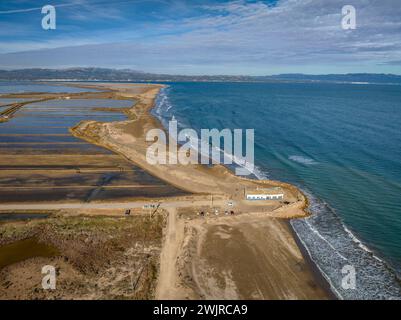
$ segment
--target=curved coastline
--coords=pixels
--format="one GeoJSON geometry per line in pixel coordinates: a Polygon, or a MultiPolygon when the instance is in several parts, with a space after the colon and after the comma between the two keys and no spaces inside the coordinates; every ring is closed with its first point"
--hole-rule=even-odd
{"type": "MultiPolygon", "coordinates": [[[[82,121],[69,131],[77,137],[107,148],[124,155],[138,165],[160,178],[172,183],[178,180],[180,187],[186,191],[197,193],[208,193],[223,194],[227,192],[232,198],[238,198],[243,195],[234,194],[233,189],[229,184],[241,183],[242,186],[251,188],[260,186],[279,187],[284,189],[288,201],[292,209],[286,217],[290,218],[307,216],[308,212],[304,210],[307,204],[306,198],[300,190],[291,184],[272,180],[256,180],[237,176],[230,170],[223,165],[214,165],[209,168],[199,165],[188,166],[178,165],[161,165],[155,166],[147,164],[144,154],[147,146],[151,143],[146,143],[144,136],[147,130],[155,128],[165,129],[159,119],[155,118],[151,113],[160,89],[164,85],[148,85],[154,87],[143,94],[132,94],[125,87],[122,91],[118,89],[121,84],[108,85],[96,84],[94,88],[113,88],[115,93],[125,98],[132,98],[138,101],[127,113],[129,119],[126,121],[103,123],[88,120],[82,121]],[[201,178],[196,186],[188,182],[183,175],[175,176],[166,171],[173,170],[176,175],[180,170],[184,173],[194,174],[199,173],[194,177],[201,178]],[[128,142],[130,150],[124,146],[124,139],[128,142]],[[117,142],[116,137],[121,139],[117,142]],[[132,140],[128,141],[132,136],[132,140]]],[[[282,212],[284,206],[280,206],[276,212],[282,212]]]]}
{"type": "MultiPolygon", "coordinates": [[[[261,185],[280,186],[286,189],[292,197],[290,204],[263,211],[262,206],[244,207],[244,215],[255,218],[274,217],[284,218],[285,222],[304,258],[309,264],[316,278],[320,279],[319,284],[340,299],[381,299],[385,298],[396,299],[401,298],[400,281],[392,268],[382,259],[377,257],[373,251],[366,247],[344,224],[341,219],[327,204],[317,205],[315,197],[307,191],[303,191],[301,187],[278,181],[268,180],[256,180],[235,176],[230,168],[223,166],[215,166],[211,169],[198,166],[192,171],[185,172],[199,172],[201,177],[207,177],[203,182],[203,191],[199,189],[192,179],[182,181],[184,177],[164,176],[162,175],[171,168],[160,168],[147,166],[142,162],[141,167],[177,187],[204,196],[212,193],[220,196],[224,199],[233,198],[232,189],[227,188],[227,184],[244,183],[249,186],[261,185]],[[362,282],[358,284],[358,291],[353,292],[342,292],[340,273],[341,268],[336,260],[355,263],[358,271],[362,268],[361,277],[362,282]],[[209,183],[213,186],[212,190],[206,189],[209,183]],[[365,282],[373,276],[372,284],[365,282]],[[350,250],[344,250],[345,246],[350,250]]],[[[143,136],[145,129],[156,127],[166,131],[163,119],[165,108],[161,108],[159,115],[153,112],[158,105],[157,99],[161,96],[165,86],[148,84],[75,84],[68,84],[77,87],[101,90],[100,92],[84,93],[75,93],[45,94],[48,99],[59,99],[63,97],[80,97],[87,99],[96,97],[135,100],[139,102],[139,109],[137,103],[124,110],[118,110],[127,116],[127,120],[110,122],[83,121],[71,129],[72,135],[119,154],[137,164],[143,154],[145,144],[138,146],[142,149],[135,153],[137,143],[143,136]],[[132,136],[134,140],[127,139],[113,140],[117,136],[132,136]],[[129,142],[129,146],[124,143],[129,142]]]]}
{"type": "MultiPolygon", "coordinates": [[[[351,290],[345,291],[341,286],[341,279],[338,275],[342,276],[341,267],[336,271],[329,269],[319,261],[321,252],[317,254],[311,245],[308,246],[301,231],[296,225],[309,221],[312,223],[314,216],[320,216],[323,221],[326,216],[316,211],[315,198],[308,192],[302,190],[302,187],[298,186],[298,190],[302,193],[305,198],[305,210],[311,215],[303,219],[293,219],[289,224],[294,237],[305,258],[310,264],[311,268],[316,272],[316,276],[321,279],[321,284],[329,290],[336,297],[340,299],[381,299],[385,297],[392,299],[400,299],[400,282],[399,277],[393,268],[389,265],[385,259],[381,259],[349,230],[338,215],[332,209],[328,210],[341,221],[334,226],[333,233],[345,231],[343,235],[333,239],[331,238],[325,239],[326,235],[319,234],[319,229],[314,232],[310,228],[305,231],[310,234],[318,234],[313,241],[317,244],[323,241],[323,245],[327,246],[331,251],[327,250],[326,255],[332,255],[332,260],[336,258],[338,253],[337,248],[343,243],[349,247],[349,252],[343,252],[341,255],[343,261],[354,264],[357,272],[357,277],[358,285],[357,290],[351,290]],[[381,290],[373,290],[374,288],[365,281],[373,276],[376,282],[375,286],[381,290]],[[367,267],[363,265],[362,261],[374,267],[367,267]]],[[[168,98],[168,90],[162,89],[160,94],[162,95],[158,102],[159,104],[153,113],[155,117],[159,117],[166,126],[167,117],[163,114],[172,108],[168,98]]],[[[265,176],[261,170],[261,174],[255,176],[259,179],[264,179],[265,176]]]]}
{"type": "MultiPolygon", "coordinates": [[[[269,180],[256,180],[235,176],[233,172],[221,164],[209,168],[199,165],[188,167],[180,165],[174,167],[170,165],[151,166],[146,163],[145,152],[147,145],[143,138],[146,131],[152,128],[164,128],[160,120],[150,113],[154,106],[162,85],[148,85],[149,89],[142,93],[136,93],[130,92],[130,87],[134,84],[96,84],[93,88],[112,90],[115,95],[119,95],[124,98],[132,98],[138,102],[127,112],[128,120],[124,121],[108,123],[101,123],[93,121],[83,121],[69,130],[77,137],[106,148],[123,155],[132,162],[161,179],[184,190],[197,194],[212,194],[237,201],[243,212],[254,217],[282,218],[286,219],[305,217],[309,215],[307,209],[308,201],[306,196],[296,187],[287,183],[269,180]],[[280,187],[284,190],[287,204],[270,204],[267,211],[265,203],[248,205],[242,198],[242,190],[239,186],[246,188],[254,188],[259,186],[280,187]]],[[[326,297],[333,298],[332,294],[328,293],[326,297]]],[[[290,237],[295,238],[293,234],[289,233],[290,237]]],[[[81,85],[73,83],[74,87],[81,85]]],[[[86,83],[84,87],[90,87],[86,83]]],[[[317,282],[321,283],[321,279],[317,282]]]]}

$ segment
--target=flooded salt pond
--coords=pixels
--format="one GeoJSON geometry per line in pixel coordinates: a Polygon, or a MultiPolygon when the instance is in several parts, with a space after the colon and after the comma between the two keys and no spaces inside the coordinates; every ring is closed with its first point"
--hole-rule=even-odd
{"type": "MultiPolygon", "coordinates": [[[[10,121],[0,124],[0,142],[23,142],[36,140],[28,136],[32,134],[69,134],[69,128],[74,126],[83,120],[92,120],[104,122],[119,121],[125,120],[126,116],[121,112],[112,112],[101,110],[95,110],[95,108],[106,108],[115,109],[128,108],[134,106],[134,100],[92,99],[72,99],[70,100],[53,100],[37,103],[29,104],[21,108],[10,121]],[[7,138],[6,134],[25,134],[25,137],[16,140],[16,136],[7,138]]],[[[57,142],[55,141],[65,142],[65,139],[55,137],[51,138],[48,137],[41,141],[48,142],[57,142]]]]}
{"type": "Polygon", "coordinates": [[[29,239],[21,240],[6,245],[0,246],[0,269],[15,263],[23,261],[31,258],[38,257],[51,257],[56,256],[59,254],[58,250],[54,247],[49,245],[38,242],[38,240],[34,238],[29,239]]]}
{"type": "Polygon", "coordinates": [[[21,160],[21,164],[11,165],[4,160],[0,168],[0,203],[5,203],[73,200],[82,202],[105,200],[127,200],[133,197],[137,198],[171,196],[185,195],[182,191],[167,184],[121,158],[113,155],[96,156],[97,162],[86,159],[82,156],[73,156],[66,160],[67,156],[47,158],[41,155],[41,161],[30,163],[25,163],[21,160]],[[57,161],[52,162],[52,158],[57,161]]]}
{"type": "Polygon", "coordinates": [[[97,92],[100,90],[92,89],[80,88],[54,84],[55,85],[44,84],[40,83],[24,82],[0,82],[0,94],[19,93],[36,92],[59,93],[70,93],[93,92],[97,92]]]}
{"type": "Polygon", "coordinates": [[[18,158],[15,156],[23,157],[29,161],[28,158],[34,156],[55,155],[84,156],[112,155],[113,153],[107,149],[101,148],[95,145],[83,142],[82,144],[67,144],[51,143],[41,144],[7,143],[0,146],[0,163],[3,163],[1,159],[6,156],[12,156],[18,158]]]}
{"type": "Polygon", "coordinates": [[[79,201],[84,202],[110,200],[119,200],[123,201],[135,198],[174,196],[187,194],[165,183],[133,165],[122,157],[115,155],[107,149],[91,144],[70,134],[69,129],[83,120],[92,120],[106,122],[127,120],[123,111],[135,104],[135,100],[91,99],[56,99],[26,105],[20,108],[8,122],[0,123],[0,203],[64,201],[79,201]]]}
{"type": "Polygon", "coordinates": [[[11,104],[20,102],[24,102],[29,101],[29,99],[19,98],[0,98],[0,107],[11,104]]]}
{"type": "Polygon", "coordinates": [[[89,109],[98,107],[117,108],[128,108],[134,105],[134,100],[124,100],[102,99],[64,99],[62,100],[52,100],[36,103],[30,104],[28,108],[32,109],[37,107],[41,108],[46,107],[59,107],[57,108],[63,107],[63,109],[78,108],[84,107],[85,109],[89,109]]]}
{"type": "Polygon", "coordinates": [[[0,147],[2,143],[40,143],[44,142],[48,143],[57,142],[78,142],[82,143],[82,140],[68,134],[38,134],[34,135],[24,134],[0,134],[0,147]]]}
{"type": "Polygon", "coordinates": [[[8,122],[0,123],[0,134],[52,134],[50,133],[59,134],[69,134],[69,128],[77,124],[76,120],[71,119],[67,119],[63,121],[51,121],[49,118],[45,119],[30,119],[27,122],[25,118],[19,118],[17,117],[8,122]]]}

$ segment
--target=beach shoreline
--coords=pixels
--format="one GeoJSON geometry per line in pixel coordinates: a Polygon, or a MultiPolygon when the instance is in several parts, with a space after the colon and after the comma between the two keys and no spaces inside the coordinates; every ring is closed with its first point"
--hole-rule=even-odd
{"type": "MultiPolygon", "coordinates": [[[[307,217],[308,199],[296,186],[278,181],[249,179],[237,176],[229,169],[222,165],[205,166],[201,165],[150,165],[146,159],[146,151],[149,144],[144,138],[147,131],[156,128],[166,131],[160,120],[151,113],[162,85],[154,84],[93,83],[63,83],[75,87],[98,89],[99,93],[82,94],[87,98],[125,99],[137,101],[130,109],[123,111],[128,120],[110,122],[82,121],[69,130],[73,136],[118,154],[153,176],[187,193],[183,200],[160,198],[161,209],[167,210],[169,218],[164,233],[158,282],[155,297],[164,299],[332,299],[332,295],[316,275],[302,249],[296,241],[289,219],[307,217]],[[243,192],[246,188],[280,187],[285,195],[285,201],[245,201],[243,192]],[[228,201],[235,203],[235,216],[227,216],[222,213],[229,211],[228,201]],[[200,211],[207,213],[205,217],[198,216],[200,211]],[[211,205],[207,197],[215,198],[211,205]],[[212,257],[225,257],[224,261],[212,257]],[[244,273],[251,278],[244,278],[244,273]]],[[[120,209],[127,205],[140,208],[144,199],[139,199],[137,204],[133,202],[109,204],[101,202],[88,203],[77,209],[77,204],[39,204],[38,207],[63,208],[60,214],[75,215],[89,213],[92,217],[101,214],[120,215],[120,209]]],[[[18,204],[7,206],[18,211],[18,204]]],[[[26,209],[29,204],[25,203],[20,207],[26,209]]]]}
{"type": "MultiPolygon", "coordinates": [[[[312,272],[314,278],[318,284],[326,293],[329,300],[336,300],[340,298],[334,293],[328,280],[326,279],[317,265],[312,259],[303,243],[293,227],[290,222],[291,219],[287,220],[283,218],[283,222],[287,227],[290,231],[308,266],[312,272]]],[[[310,213],[306,211],[309,206],[309,200],[307,196],[300,189],[299,192],[303,194],[305,201],[304,210],[308,214],[310,213]]],[[[152,114],[152,112],[157,106],[155,102],[153,106],[148,112],[152,114]]],[[[153,114],[157,118],[161,123],[161,121],[156,114],[153,114]]],[[[161,90],[168,87],[168,85],[163,86],[161,90]]],[[[167,130],[162,124],[163,129],[167,130]]],[[[260,178],[255,177],[256,180],[260,178]]],[[[228,167],[226,168],[231,171],[228,167]]]]}
{"type": "Polygon", "coordinates": [[[324,276],[315,261],[311,257],[307,249],[303,243],[293,227],[290,222],[290,220],[284,222],[288,225],[288,227],[292,234],[295,241],[303,256],[314,276],[317,282],[323,289],[327,294],[330,300],[338,300],[341,298],[336,295],[331,286],[329,282],[324,276]]]}
{"type": "MultiPolygon", "coordinates": [[[[103,124],[100,126],[93,122],[84,122],[79,124],[71,130],[74,135],[93,143],[108,147],[112,151],[122,154],[142,168],[146,168],[151,173],[156,175],[157,177],[189,192],[199,193],[202,189],[197,185],[195,190],[192,188],[188,188],[186,183],[181,183],[185,178],[178,182],[163,172],[160,172],[160,168],[150,167],[144,161],[144,146],[138,147],[138,138],[145,133],[144,128],[152,128],[156,127],[165,130],[159,119],[155,119],[151,112],[155,106],[155,102],[160,90],[165,86],[160,85],[156,85],[156,90],[152,92],[151,96],[139,97],[138,96],[132,97],[138,99],[137,105],[130,112],[135,120],[131,120],[137,127],[129,129],[123,127],[118,134],[122,135],[129,131],[136,137],[135,150],[142,148],[142,154],[131,150],[130,152],[122,146],[121,142],[114,143],[109,140],[110,135],[116,134],[116,129],[113,133],[113,128],[107,128],[106,132],[98,132],[105,129],[103,124]],[[109,138],[104,138],[107,133],[109,138]],[[140,110],[136,110],[139,104],[140,110]]],[[[240,181],[250,186],[255,185],[259,186],[263,185],[276,186],[283,188],[293,196],[289,205],[284,205],[274,208],[271,213],[265,212],[258,207],[254,215],[272,216],[285,219],[304,217],[308,215],[305,209],[307,205],[307,198],[295,187],[288,184],[276,181],[262,181],[237,177],[224,166],[217,166],[219,170],[213,174],[217,173],[218,177],[222,179],[226,178],[231,183],[240,181]]],[[[213,183],[213,179],[205,181],[207,188],[204,192],[221,194],[221,190],[233,192],[221,182],[216,189],[212,188],[213,183]],[[218,192],[214,191],[218,188],[218,192]]],[[[113,84],[111,88],[119,90],[120,85],[125,96],[129,90],[126,84],[113,84]]],[[[334,297],[331,291],[327,294],[327,298],[334,297]]],[[[255,211],[255,208],[245,208],[249,211],[255,211]]],[[[204,171],[204,169],[198,167],[194,170],[204,171]]],[[[195,176],[192,181],[200,181],[195,176]]],[[[239,202],[240,200],[231,194],[234,199],[239,202]]],[[[180,170],[186,171],[181,166],[178,166],[180,170]]],[[[166,165],[166,171],[172,168],[166,165]]],[[[192,175],[193,171],[186,174],[192,175]]],[[[101,88],[104,84],[98,84],[101,88]]],[[[305,257],[305,251],[301,254],[305,257]]],[[[321,279],[317,280],[322,284],[321,279]]],[[[326,285],[324,289],[328,290],[326,285]]],[[[113,126],[118,128],[118,125],[113,126]]],[[[180,180],[183,177],[179,176],[180,180]]]]}

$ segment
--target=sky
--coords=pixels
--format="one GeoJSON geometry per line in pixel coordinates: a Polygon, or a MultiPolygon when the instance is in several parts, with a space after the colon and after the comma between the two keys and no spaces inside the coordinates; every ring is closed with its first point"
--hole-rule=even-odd
{"type": "Polygon", "coordinates": [[[267,75],[283,73],[325,74],[330,73],[357,73],[361,72],[401,74],[401,0],[281,0],[259,1],[231,0],[227,1],[207,0],[202,1],[166,0],[62,0],[58,1],[46,0],[0,0],[0,69],[94,67],[126,69],[157,73],[196,75],[206,74],[249,75],[267,75]],[[341,27],[343,5],[352,5],[356,11],[356,29],[346,31],[341,27]],[[53,5],[56,9],[56,30],[43,30],[41,20],[46,15],[41,12],[43,5],[53,5]]]}

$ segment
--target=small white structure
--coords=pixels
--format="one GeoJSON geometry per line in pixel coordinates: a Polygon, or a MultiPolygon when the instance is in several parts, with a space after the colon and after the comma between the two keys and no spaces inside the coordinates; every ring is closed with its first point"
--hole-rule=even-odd
{"type": "Polygon", "coordinates": [[[247,200],[283,200],[284,196],[284,194],[273,194],[275,195],[267,194],[247,194],[246,197],[247,200]]]}
{"type": "Polygon", "coordinates": [[[158,206],[157,205],[153,204],[145,204],[144,206],[143,204],[143,209],[154,209],[158,206]]]}
{"type": "Polygon", "coordinates": [[[246,200],[283,200],[284,198],[284,193],[283,193],[281,188],[277,187],[279,188],[263,189],[257,188],[256,190],[248,191],[246,193],[246,200]]]}

